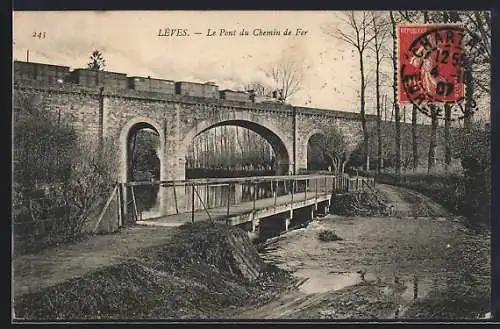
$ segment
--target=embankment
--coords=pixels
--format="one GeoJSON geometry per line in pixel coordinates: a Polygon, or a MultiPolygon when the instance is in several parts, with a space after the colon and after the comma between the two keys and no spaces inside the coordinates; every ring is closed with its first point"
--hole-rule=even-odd
{"type": "Polygon", "coordinates": [[[273,299],[276,295],[292,286],[295,279],[287,272],[264,263],[244,231],[239,228],[201,222],[182,226],[175,235],[161,246],[142,250],[135,259],[88,273],[82,277],[69,280],[32,294],[24,295],[14,301],[15,319],[32,320],[146,319],[200,319],[229,318],[242,307],[263,304],[273,299]]]}

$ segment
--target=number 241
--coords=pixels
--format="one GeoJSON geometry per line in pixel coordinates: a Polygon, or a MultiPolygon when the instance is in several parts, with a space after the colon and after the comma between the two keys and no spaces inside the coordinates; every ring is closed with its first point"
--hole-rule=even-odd
{"type": "Polygon", "coordinates": [[[44,39],[46,35],[46,32],[33,32],[32,37],[35,38],[44,39]]]}

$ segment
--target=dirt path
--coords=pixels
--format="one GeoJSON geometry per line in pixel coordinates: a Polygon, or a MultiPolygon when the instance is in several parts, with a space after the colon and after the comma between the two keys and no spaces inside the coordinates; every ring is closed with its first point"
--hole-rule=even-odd
{"type": "Polygon", "coordinates": [[[161,227],[131,226],[113,234],[95,236],[80,242],[49,248],[38,253],[19,256],[13,259],[13,297],[36,291],[56,284],[74,277],[80,277],[86,273],[107,265],[119,263],[134,256],[135,252],[142,248],[162,244],[174,232],[175,228],[161,227]]]}
{"type": "Polygon", "coordinates": [[[445,208],[430,198],[412,190],[401,187],[384,184],[377,184],[376,188],[394,206],[395,215],[404,217],[408,216],[413,217],[448,217],[453,216],[445,208]]]}

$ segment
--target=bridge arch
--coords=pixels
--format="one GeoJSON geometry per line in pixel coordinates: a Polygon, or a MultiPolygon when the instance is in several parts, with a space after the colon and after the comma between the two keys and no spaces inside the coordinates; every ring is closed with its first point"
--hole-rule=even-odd
{"type": "Polygon", "coordinates": [[[291,171],[293,163],[293,143],[290,137],[287,137],[285,133],[271,123],[264,120],[254,120],[242,117],[240,118],[235,117],[230,119],[214,120],[206,120],[200,121],[185,135],[180,148],[180,154],[185,155],[189,146],[195,137],[204,132],[213,128],[223,126],[237,126],[251,130],[263,137],[272,147],[276,156],[278,163],[277,174],[282,175],[288,175],[291,171]]]}
{"type": "Polygon", "coordinates": [[[122,128],[120,132],[119,142],[120,156],[120,182],[128,182],[128,164],[129,150],[128,148],[130,137],[138,131],[142,129],[147,128],[154,130],[158,134],[160,143],[157,152],[158,157],[160,161],[160,180],[164,179],[165,168],[164,149],[164,136],[162,126],[150,118],[144,117],[135,117],[128,121],[122,128]]]}
{"type": "Polygon", "coordinates": [[[311,130],[303,137],[301,145],[300,146],[302,149],[302,154],[304,155],[301,160],[301,162],[299,166],[301,168],[307,168],[309,171],[309,148],[308,146],[311,138],[316,135],[321,135],[326,136],[326,132],[323,129],[315,128],[311,130]]]}

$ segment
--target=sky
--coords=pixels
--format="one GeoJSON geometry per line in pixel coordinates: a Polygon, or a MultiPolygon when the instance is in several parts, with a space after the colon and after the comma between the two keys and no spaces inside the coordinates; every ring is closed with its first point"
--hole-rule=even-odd
{"type": "Polygon", "coordinates": [[[148,76],[178,81],[215,82],[223,89],[241,90],[245,84],[256,81],[272,87],[272,80],[264,73],[273,63],[290,57],[302,63],[305,69],[301,90],[289,100],[293,105],[350,111],[357,111],[359,102],[356,94],[358,87],[358,63],[357,54],[345,44],[325,32],[325,28],[331,32],[340,25],[339,12],[323,11],[308,12],[266,11],[246,12],[228,11],[220,12],[198,11],[97,11],[77,12],[62,11],[58,12],[13,12],[13,56],[15,60],[26,60],[26,53],[29,48],[29,61],[69,66],[73,68],[85,67],[93,50],[97,49],[102,51],[106,60],[106,70],[125,73],[129,76],[148,76]],[[160,29],[163,35],[166,29],[186,29],[190,36],[158,36],[160,29]],[[258,31],[280,31],[281,35],[253,36],[258,31]],[[228,31],[236,30],[236,36],[220,35],[221,29],[228,31]],[[32,37],[34,32],[45,32],[45,38],[32,37]],[[243,28],[249,32],[248,36],[237,35],[243,28]],[[216,32],[216,36],[207,36],[209,29],[216,32]],[[291,35],[283,36],[284,29],[290,29],[291,35]],[[307,32],[296,35],[297,29],[307,32]]]}

